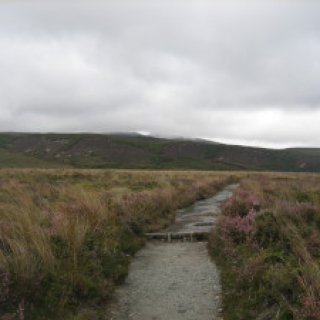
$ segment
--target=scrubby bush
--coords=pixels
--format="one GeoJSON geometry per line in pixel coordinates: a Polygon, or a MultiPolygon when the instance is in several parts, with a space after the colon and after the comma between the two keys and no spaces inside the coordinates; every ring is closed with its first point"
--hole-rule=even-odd
{"type": "Polygon", "coordinates": [[[211,252],[221,268],[222,283],[224,291],[224,319],[228,320],[241,319],[278,319],[313,320],[320,319],[320,221],[320,203],[319,199],[320,179],[319,175],[309,175],[307,180],[305,176],[297,175],[290,175],[285,179],[276,175],[266,174],[264,175],[254,175],[246,180],[242,181],[241,186],[223,208],[223,213],[211,236],[210,243],[211,252]],[[260,203],[256,208],[254,202],[260,203]]]}

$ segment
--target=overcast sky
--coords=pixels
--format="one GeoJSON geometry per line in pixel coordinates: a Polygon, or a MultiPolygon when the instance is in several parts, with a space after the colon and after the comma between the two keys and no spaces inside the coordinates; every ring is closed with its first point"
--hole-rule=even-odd
{"type": "Polygon", "coordinates": [[[273,147],[302,146],[320,146],[320,1],[243,0],[231,1],[169,0],[128,1],[122,0],[87,1],[75,0],[48,0],[34,1],[0,0],[0,131],[63,132],[84,132],[141,131],[161,135],[210,138],[222,142],[273,147]]]}

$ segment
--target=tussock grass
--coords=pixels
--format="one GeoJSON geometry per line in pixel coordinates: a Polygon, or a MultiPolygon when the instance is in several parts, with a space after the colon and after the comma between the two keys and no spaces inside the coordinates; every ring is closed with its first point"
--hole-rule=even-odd
{"type": "Polygon", "coordinates": [[[19,318],[32,319],[52,319],[71,318],[87,319],[99,318],[95,311],[107,301],[115,285],[125,278],[131,257],[144,244],[144,232],[157,230],[169,224],[174,217],[175,209],[189,204],[198,199],[213,195],[222,187],[238,178],[241,174],[198,172],[107,170],[34,170],[0,170],[0,317],[5,314],[16,314],[19,318]]]}

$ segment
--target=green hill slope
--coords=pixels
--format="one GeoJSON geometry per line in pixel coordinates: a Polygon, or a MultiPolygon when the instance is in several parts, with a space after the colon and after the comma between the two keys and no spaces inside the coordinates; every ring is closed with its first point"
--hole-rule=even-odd
{"type": "Polygon", "coordinates": [[[8,151],[0,148],[0,168],[53,168],[62,167],[63,165],[59,163],[57,163],[46,161],[32,157],[26,156],[22,154],[8,151]]]}
{"type": "Polygon", "coordinates": [[[320,172],[320,149],[291,149],[279,150],[219,144],[202,140],[168,139],[130,134],[38,134],[13,133],[0,133],[0,162],[2,167],[51,167],[55,165],[82,168],[141,168],[164,169],[188,169],[211,170],[263,170],[286,171],[311,171],[320,172]]]}

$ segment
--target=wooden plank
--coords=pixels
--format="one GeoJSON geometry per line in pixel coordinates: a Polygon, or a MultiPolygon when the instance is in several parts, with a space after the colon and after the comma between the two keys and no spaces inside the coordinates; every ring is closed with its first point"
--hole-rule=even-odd
{"type": "Polygon", "coordinates": [[[150,233],[146,233],[145,235],[148,240],[159,240],[166,241],[170,242],[174,240],[192,241],[196,241],[207,240],[208,238],[209,232],[205,231],[201,231],[193,232],[176,232],[150,233]]]}

